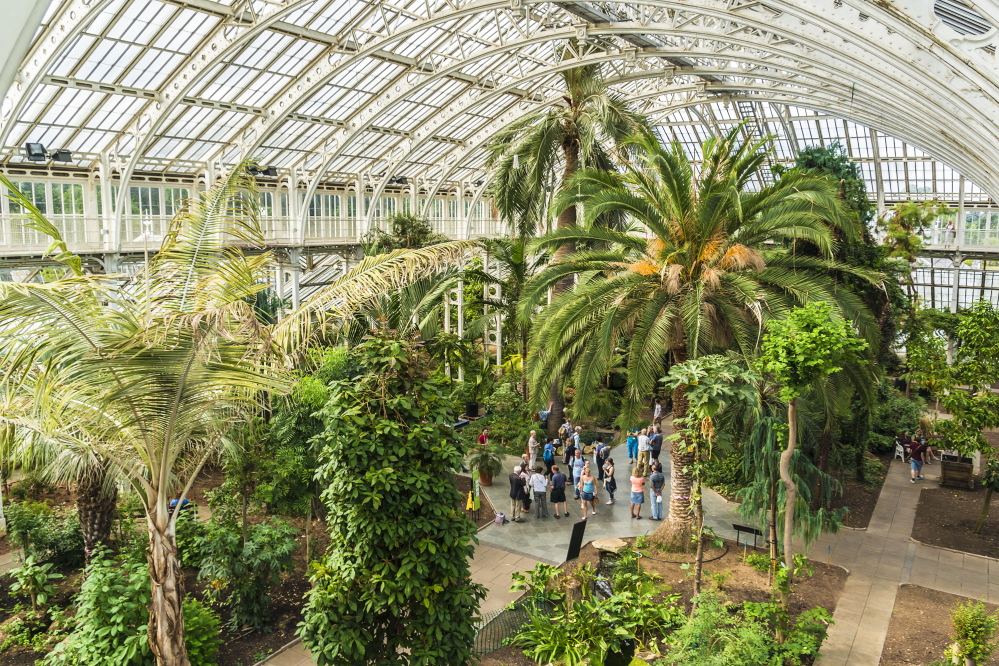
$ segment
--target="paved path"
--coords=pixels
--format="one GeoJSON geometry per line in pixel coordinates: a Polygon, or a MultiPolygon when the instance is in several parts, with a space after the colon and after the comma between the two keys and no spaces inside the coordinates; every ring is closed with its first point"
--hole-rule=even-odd
{"type": "Polygon", "coordinates": [[[5,554],[0,555],[0,573],[3,573],[12,569],[19,567],[21,564],[22,559],[20,550],[16,550],[5,554]]]}
{"type": "Polygon", "coordinates": [[[880,660],[899,585],[910,583],[950,593],[999,603],[999,560],[953,552],[912,542],[910,538],[921,488],[937,488],[939,464],[924,467],[925,480],[910,484],[907,464],[893,460],[869,525],[866,531],[843,530],[839,534],[822,536],[812,548],[812,558],[820,560],[831,548],[830,562],[849,568],[850,574],[833,616],[834,623],[817,666],[878,666],[880,660]]]}

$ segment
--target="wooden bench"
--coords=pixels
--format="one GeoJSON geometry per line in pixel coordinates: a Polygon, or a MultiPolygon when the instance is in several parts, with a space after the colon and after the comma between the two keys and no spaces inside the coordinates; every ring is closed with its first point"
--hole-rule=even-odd
{"type": "Polygon", "coordinates": [[[974,488],[973,466],[972,459],[968,458],[962,458],[958,461],[945,459],[951,456],[946,456],[941,460],[940,477],[940,485],[965,486],[973,490],[974,488]]]}

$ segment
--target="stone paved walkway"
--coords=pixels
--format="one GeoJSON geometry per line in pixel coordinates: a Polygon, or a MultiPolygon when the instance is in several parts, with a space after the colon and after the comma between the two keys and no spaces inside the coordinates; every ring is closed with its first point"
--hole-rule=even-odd
{"type": "Polygon", "coordinates": [[[833,616],[834,622],[817,666],[878,666],[880,660],[899,584],[910,583],[951,593],[999,603],[999,560],[916,544],[910,538],[921,488],[937,488],[939,465],[924,467],[925,480],[910,484],[908,466],[895,459],[890,468],[867,531],[844,530],[835,535],[825,535],[812,546],[811,557],[822,561],[824,554],[835,564],[848,568],[850,574],[833,616]]]}

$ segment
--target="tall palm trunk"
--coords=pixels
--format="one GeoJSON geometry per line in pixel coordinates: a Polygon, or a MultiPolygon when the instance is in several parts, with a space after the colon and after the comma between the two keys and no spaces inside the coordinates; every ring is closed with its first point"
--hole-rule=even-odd
{"type": "Polygon", "coordinates": [[[106,484],[106,466],[100,466],[78,484],[77,491],[77,509],[83,537],[86,563],[90,562],[91,555],[100,544],[108,544],[117,501],[117,490],[113,484],[106,484]]]}
{"type": "MultiPolygon", "coordinates": [[[[686,549],[690,546],[689,538],[694,527],[697,512],[691,501],[694,485],[692,469],[697,457],[691,449],[691,444],[686,436],[672,442],[670,458],[671,468],[669,515],[656,532],[656,538],[661,542],[686,549]]],[[[685,384],[673,390],[673,420],[675,433],[677,420],[688,417],[689,409],[685,384]]],[[[673,348],[674,363],[678,364],[688,360],[687,348],[683,342],[673,348]]]]}
{"type": "MultiPolygon", "coordinates": [[[[558,430],[564,420],[564,410],[565,406],[560,378],[555,380],[551,392],[551,409],[546,430],[549,437],[554,438],[558,436],[558,430]]],[[[579,170],[580,149],[578,137],[570,133],[566,137],[562,145],[565,164],[562,180],[563,185],[579,170]]],[[[557,229],[566,229],[576,225],[576,207],[572,205],[562,210],[557,219],[557,229]]],[[[556,251],[553,258],[554,264],[563,261],[575,251],[575,245],[571,243],[564,243],[556,251]]],[[[552,290],[553,298],[573,287],[574,277],[570,275],[562,279],[552,290]]]]}
{"type": "Polygon", "coordinates": [[[779,471],[786,493],[784,525],[784,549],[785,563],[789,571],[793,571],[793,551],[792,546],[794,522],[794,511],[796,499],[796,486],[790,472],[791,460],[796,446],[797,428],[796,417],[797,397],[788,402],[788,421],[789,431],[787,448],[781,454],[779,471]]]}
{"type": "Polygon", "coordinates": [[[151,587],[150,612],[148,632],[150,647],[156,659],[157,666],[191,666],[186,651],[182,612],[183,588],[175,536],[175,521],[171,520],[163,506],[159,515],[154,514],[148,521],[150,544],[148,559],[151,587]]]}

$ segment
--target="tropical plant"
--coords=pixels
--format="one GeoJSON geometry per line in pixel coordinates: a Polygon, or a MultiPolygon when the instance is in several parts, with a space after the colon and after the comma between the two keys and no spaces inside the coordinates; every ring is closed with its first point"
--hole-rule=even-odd
{"type": "Polygon", "coordinates": [[[312,583],[299,632],[318,664],[461,664],[471,660],[479,603],[486,590],[470,579],[468,560],[475,547],[475,525],[458,510],[462,498],[449,479],[461,464],[462,452],[455,443],[446,385],[429,379],[428,357],[414,342],[394,337],[391,332],[377,330],[351,353],[361,372],[357,377],[332,383],[330,398],[321,413],[326,426],[320,474],[332,541],[329,551],[313,566],[312,583]]]}
{"type": "Polygon", "coordinates": [[[957,649],[953,656],[967,660],[968,666],[975,666],[976,662],[989,660],[996,648],[995,640],[996,634],[999,629],[999,614],[989,615],[985,604],[980,601],[970,600],[957,605],[951,615],[954,632],[953,636],[957,649]]]}
{"type": "MultiPolygon", "coordinates": [[[[235,244],[262,247],[255,186],[243,163],[174,218],[160,248],[143,270],[123,285],[117,276],[83,274],[80,258],[68,252],[55,227],[21,194],[18,200],[31,217],[25,224],[55,239],[48,253],[68,268],[66,275],[48,284],[0,282],[0,356],[7,371],[0,380],[0,420],[64,446],[89,450],[109,461],[142,498],[150,543],[148,558],[151,587],[149,637],[151,651],[161,666],[187,666],[175,532],[177,512],[167,511],[170,498],[184,499],[203,465],[228,444],[233,424],[246,421],[260,410],[262,395],[286,392],[291,384],[286,354],[298,353],[331,325],[340,325],[374,297],[438,270],[441,265],[456,264],[472,243],[458,242],[364,258],[359,265],[322,289],[272,327],[259,322],[249,298],[266,287],[272,263],[270,253],[246,254],[235,244]]],[[[0,179],[16,199],[20,194],[5,177],[0,179]]]]}
{"type": "Polygon", "coordinates": [[[8,522],[8,533],[15,547],[22,549],[25,555],[32,557],[39,562],[51,562],[58,567],[76,567],[84,562],[84,546],[82,530],[75,511],[70,508],[55,509],[46,502],[25,501],[10,503],[7,510],[8,522]]]}
{"type": "Polygon", "coordinates": [[[20,567],[9,572],[15,581],[11,586],[10,591],[16,594],[23,594],[29,597],[33,612],[38,613],[39,607],[46,604],[55,592],[55,581],[63,578],[63,575],[52,571],[53,563],[36,563],[33,557],[28,556],[20,567]]]}
{"type": "Polygon", "coordinates": [[[405,213],[398,213],[387,220],[388,231],[376,227],[361,237],[361,245],[367,255],[375,255],[400,249],[418,249],[449,241],[446,235],[435,232],[427,219],[414,215],[405,213]]]}
{"type": "MultiPolygon", "coordinates": [[[[565,105],[554,105],[540,111],[526,114],[499,132],[490,146],[487,167],[494,172],[495,203],[503,219],[508,222],[519,238],[530,238],[549,229],[549,209],[553,196],[568,188],[570,179],[581,169],[609,170],[615,168],[615,159],[606,147],[613,146],[626,152],[630,147],[624,140],[638,131],[648,131],[648,119],[630,110],[626,100],[612,91],[601,74],[600,64],[563,69],[560,74],[565,87],[565,105]]],[[[556,380],[541,390],[552,399],[551,415],[548,422],[548,436],[554,438],[564,419],[564,405],[562,392],[556,380]]],[[[568,229],[576,225],[576,206],[562,205],[555,209],[557,229],[568,229]]],[[[554,259],[560,262],[573,252],[574,244],[566,238],[555,250],[554,259]]],[[[571,286],[571,277],[566,276],[552,287],[557,295],[571,286]]],[[[566,46],[562,56],[568,60],[576,55],[566,46]]],[[[524,326],[532,318],[521,315],[520,319],[524,326]]]]}
{"type": "MultiPolygon", "coordinates": [[[[609,249],[580,251],[549,266],[530,284],[521,307],[521,316],[536,318],[528,370],[532,386],[546,386],[575,366],[571,382],[578,394],[594,391],[619,343],[628,350],[628,370],[621,419],[633,423],[665,370],[667,353],[676,364],[728,346],[751,358],[758,344],[762,321],[783,317],[798,303],[814,300],[831,302],[868,335],[876,336],[877,324],[852,292],[837,287],[832,275],[853,270],[828,258],[837,246],[830,226],[851,237],[857,226],[844,214],[833,183],[799,170],[756,192],[747,187],[766,163],[765,142],[740,143],[737,127],[723,137],[709,139],[702,147],[702,167],[696,171],[679,143],[666,149],[650,136],[633,138],[640,156],[619,174],[586,169],[572,179],[571,187],[554,206],[582,204],[585,215],[581,225],[555,232],[537,242],[540,248],[574,244],[609,243],[609,249]],[[594,226],[597,218],[608,210],[623,210],[648,230],[644,236],[594,226]],[[535,317],[535,308],[544,301],[552,286],[575,274],[581,275],[578,284],[535,317]],[[799,241],[809,241],[824,257],[798,256],[799,241]]],[[[694,521],[685,499],[691,495],[693,460],[688,446],[676,446],[673,451],[669,519],[658,529],[678,542],[686,542],[694,521]]],[[[673,395],[673,417],[687,417],[686,388],[678,385],[673,395]]]]}
{"type": "MultiPolygon", "coordinates": [[[[850,323],[838,317],[829,304],[824,302],[811,302],[792,311],[785,320],[769,320],[763,340],[759,363],[760,370],[774,375],[780,387],[779,392],[781,399],[787,402],[788,443],[779,461],[779,474],[785,488],[784,543],[785,565],[790,572],[794,566],[792,543],[796,510],[797,486],[791,472],[791,465],[796,446],[798,425],[797,400],[804,389],[813,385],[818,381],[842,369],[843,364],[852,360],[869,345],[858,337],[850,323]]],[[[786,596],[783,600],[786,608],[786,596]]]]}

